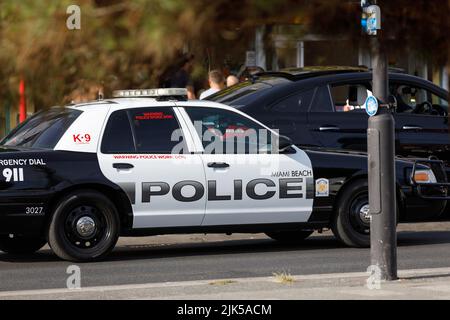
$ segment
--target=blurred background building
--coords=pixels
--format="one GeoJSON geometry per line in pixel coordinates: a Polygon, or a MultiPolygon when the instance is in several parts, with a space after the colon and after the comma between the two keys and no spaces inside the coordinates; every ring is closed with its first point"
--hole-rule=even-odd
{"type": "MultiPolygon", "coordinates": [[[[361,10],[359,0],[268,0],[264,1],[244,0],[187,1],[181,0],[79,0],[82,27],[78,30],[68,30],[66,26],[67,8],[73,1],[2,0],[0,13],[0,136],[5,134],[19,123],[19,83],[22,78],[25,82],[25,97],[28,115],[51,106],[96,99],[100,90],[108,97],[114,89],[155,87],[163,85],[179,68],[186,54],[194,56],[190,76],[196,92],[207,87],[207,73],[213,69],[221,69],[225,75],[239,73],[249,64],[268,70],[314,66],[371,66],[367,37],[362,35],[360,26],[361,10]]],[[[448,89],[449,41],[448,35],[450,6],[444,1],[415,0],[377,0],[382,10],[382,43],[387,46],[390,66],[402,69],[406,72],[422,77],[448,89]]]]}
{"type": "MultiPolygon", "coordinates": [[[[276,71],[288,68],[301,68],[311,66],[363,66],[371,68],[371,57],[370,48],[359,43],[350,38],[343,36],[327,35],[304,32],[304,27],[300,26],[281,26],[274,26],[270,42],[274,50],[267,52],[263,42],[264,27],[257,28],[255,32],[255,43],[252,49],[255,50],[256,64],[266,70],[272,70],[276,71]],[[267,60],[268,53],[273,55],[267,60]]],[[[389,53],[389,65],[410,74],[418,76],[433,82],[448,90],[448,76],[446,64],[432,59],[418,52],[411,51],[408,47],[403,47],[389,53]]],[[[392,39],[392,46],[395,46],[395,39],[392,39]]]]}

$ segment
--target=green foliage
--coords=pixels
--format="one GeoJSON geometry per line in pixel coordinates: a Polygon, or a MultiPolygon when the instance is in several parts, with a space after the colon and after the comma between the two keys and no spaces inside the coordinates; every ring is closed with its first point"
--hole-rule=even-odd
{"type": "MultiPolygon", "coordinates": [[[[81,30],[67,30],[66,25],[66,9],[74,1],[32,0],[0,0],[0,101],[7,100],[16,103],[18,83],[21,77],[26,78],[28,98],[39,108],[67,102],[75,91],[82,91],[98,85],[103,85],[107,92],[118,88],[147,87],[157,86],[162,75],[179,61],[180,54],[185,48],[196,56],[195,75],[202,78],[207,69],[220,67],[234,56],[244,57],[244,52],[252,44],[255,25],[285,25],[302,24],[305,30],[327,34],[348,34],[357,41],[362,41],[359,28],[360,7],[358,1],[330,0],[167,0],[78,0],[77,4],[81,7],[81,30]]],[[[389,1],[379,1],[384,13],[383,27],[390,30],[386,39],[394,37],[402,46],[411,45],[416,49],[434,53],[446,50],[448,43],[448,7],[445,2],[420,0],[413,3],[405,0],[389,1]]]]}

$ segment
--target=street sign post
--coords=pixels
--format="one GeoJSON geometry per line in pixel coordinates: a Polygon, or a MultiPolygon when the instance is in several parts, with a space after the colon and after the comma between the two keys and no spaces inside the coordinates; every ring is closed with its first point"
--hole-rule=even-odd
{"type": "Polygon", "coordinates": [[[373,79],[373,91],[374,97],[369,97],[366,102],[366,111],[369,115],[368,126],[368,175],[369,197],[369,210],[371,217],[370,233],[371,243],[371,264],[379,269],[380,280],[397,280],[397,254],[396,223],[397,219],[395,183],[395,131],[394,120],[388,105],[388,79],[387,56],[377,37],[377,30],[381,30],[381,9],[374,4],[370,4],[365,0],[360,3],[363,8],[363,13],[361,23],[364,30],[367,34],[373,36],[371,39],[373,79]]]}

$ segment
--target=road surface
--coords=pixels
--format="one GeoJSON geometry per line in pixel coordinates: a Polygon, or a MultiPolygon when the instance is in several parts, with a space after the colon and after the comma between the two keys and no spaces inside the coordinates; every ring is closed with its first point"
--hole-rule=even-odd
{"type": "MultiPolygon", "coordinates": [[[[219,235],[179,235],[121,239],[118,245],[106,261],[81,264],[81,287],[153,283],[216,279],[225,279],[272,276],[274,272],[295,275],[348,272],[365,272],[370,262],[370,249],[345,248],[327,232],[323,234],[315,234],[300,245],[281,245],[260,234],[223,236],[219,235]]],[[[68,275],[66,271],[72,263],[59,260],[47,247],[35,254],[23,257],[16,257],[0,253],[0,291],[65,288],[68,275]]],[[[398,269],[413,269],[450,267],[450,222],[400,225],[398,233],[398,269]]]]}

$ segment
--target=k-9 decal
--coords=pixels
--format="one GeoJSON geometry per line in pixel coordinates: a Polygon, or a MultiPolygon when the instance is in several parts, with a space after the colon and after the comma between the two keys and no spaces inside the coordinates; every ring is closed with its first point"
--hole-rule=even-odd
{"type": "Polygon", "coordinates": [[[2,175],[6,182],[19,182],[24,181],[24,173],[23,168],[4,168],[2,171],[2,175]]]}
{"type": "Polygon", "coordinates": [[[91,141],[91,135],[87,133],[86,134],[82,134],[78,133],[80,134],[74,134],[72,135],[73,141],[74,143],[79,144],[89,144],[91,141]]]}

